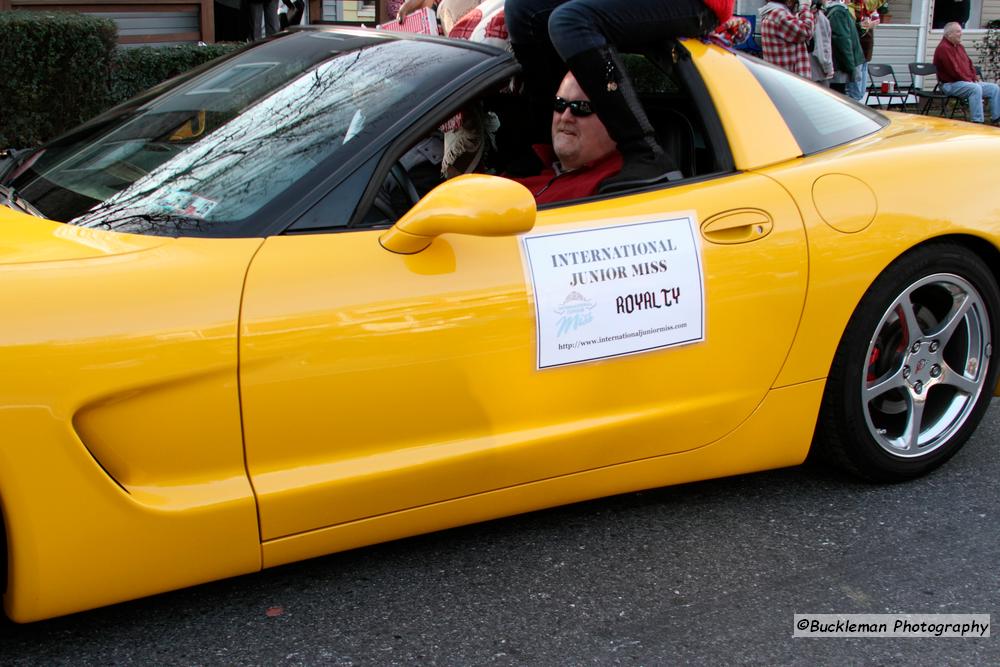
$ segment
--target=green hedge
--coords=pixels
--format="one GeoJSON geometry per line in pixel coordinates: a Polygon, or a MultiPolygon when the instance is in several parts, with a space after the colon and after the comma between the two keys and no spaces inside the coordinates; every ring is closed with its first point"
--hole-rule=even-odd
{"type": "Polygon", "coordinates": [[[30,146],[48,139],[97,114],[107,106],[107,83],[117,36],[116,27],[110,20],[63,12],[0,11],[0,61],[4,70],[0,80],[0,148],[30,146]]]}
{"type": "Polygon", "coordinates": [[[109,98],[110,106],[116,105],[133,97],[161,82],[183,73],[200,65],[244,47],[244,44],[215,44],[211,45],[182,45],[166,47],[147,47],[121,48],[116,50],[110,83],[109,98]]]}
{"type": "Polygon", "coordinates": [[[0,80],[0,148],[34,146],[53,138],[105,110],[122,102],[163,81],[244,46],[240,44],[193,45],[125,48],[117,47],[117,32],[113,21],[69,12],[0,11],[0,63],[4,66],[0,80]]]}

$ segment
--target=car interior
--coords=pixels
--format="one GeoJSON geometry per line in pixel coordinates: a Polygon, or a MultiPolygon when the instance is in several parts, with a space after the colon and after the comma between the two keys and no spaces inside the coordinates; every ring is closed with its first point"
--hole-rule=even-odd
{"type": "MultiPolygon", "coordinates": [[[[390,151],[382,162],[384,177],[372,179],[380,185],[362,199],[363,214],[355,216],[350,227],[375,227],[390,226],[424,195],[446,179],[461,173],[483,173],[497,175],[517,174],[518,158],[510,143],[519,141],[514,135],[523,131],[529,101],[523,96],[510,93],[510,80],[505,80],[500,91],[495,84],[465,104],[446,121],[418,138],[390,151]]],[[[719,119],[698,109],[712,108],[703,84],[691,64],[685,61],[683,48],[675,44],[668,54],[626,54],[625,62],[660,143],[675,159],[684,178],[658,187],[733,170],[719,119]]],[[[549,206],[560,206],[570,202],[559,202],[549,206]]]]}

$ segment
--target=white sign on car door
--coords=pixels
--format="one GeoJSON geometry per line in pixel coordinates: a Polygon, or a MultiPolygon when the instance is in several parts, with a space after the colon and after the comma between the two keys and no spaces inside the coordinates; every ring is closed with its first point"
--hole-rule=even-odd
{"type": "Polygon", "coordinates": [[[670,218],[528,235],[521,237],[536,307],[537,365],[540,369],[650,351],[704,340],[704,287],[700,246],[693,213],[685,213],[670,218]]]}

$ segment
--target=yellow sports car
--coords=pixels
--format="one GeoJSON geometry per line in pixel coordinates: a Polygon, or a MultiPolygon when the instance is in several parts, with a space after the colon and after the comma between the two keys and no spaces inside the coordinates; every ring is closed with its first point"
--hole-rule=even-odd
{"type": "Polygon", "coordinates": [[[1000,131],[953,121],[871,111],[777,68],[697,40],[630,59],[647,111],[685,176],[667,185],[539,207],[523,185],[498,176],[525,102],[505,90],[518,64],[502,51],[464,42],[349,29],[304,29],[271,39],[157,88],[33,152],[18,154],[0,169],[0,305],[6,321],[0,333],[0,485],[6,614],[23,623],[382,541],[609,494],[799,464],[812,452],[872,480],[902,480],[925,473],[954,455],[977,425],[996,390],[1000,303],[1000,131]],[[449,163],[456,127],[477,129],[480,142],[449,163]],[[464,174],[441,182],[442,161],[464,174]]]}

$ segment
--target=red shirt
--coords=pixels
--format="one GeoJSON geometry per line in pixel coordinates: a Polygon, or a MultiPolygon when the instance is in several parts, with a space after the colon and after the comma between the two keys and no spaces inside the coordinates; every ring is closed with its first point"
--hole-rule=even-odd
{"type": "Polygon", "coordinates": [[[539,175],[512,179],[526,186],[535,198],[537,204],[544,204],[590,196],[596,193],[601,181],[620,172],[623,163],[622,156],[618,151],[614,151],[602,158],[588,165],[569,171],[557,171],[558,163],[550,145],[534,145],[534,150],[543,163],[547,165],[539,175]]]}
{"type": "Polygon", "coordinates": [[[962,44],[954,44],[943,38],[935,50],[933,61],[936,71],[938,82],[945,83],[963,81],[976,82],[977,76],[973,64],[962,44]]]}
{"type": "Polygon", "coordinates": [[[717,16],[719,25],[724,23],[733,16],[734,0],[703,0],[705,5],[717,16]]]}

